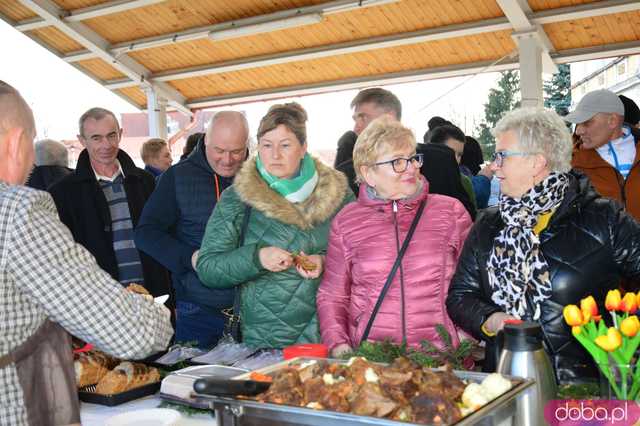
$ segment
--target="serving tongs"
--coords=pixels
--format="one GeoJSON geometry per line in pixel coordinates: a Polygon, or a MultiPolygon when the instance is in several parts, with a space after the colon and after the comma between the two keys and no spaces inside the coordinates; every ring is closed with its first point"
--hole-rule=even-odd
{"type": "Polygon", "coordinates": [[[201,378],[195,381],[193,387],[196,393],[200,394],[222,396],[226,397],[245,396],[255,396],[269,389],[271,383],[269,382],[250,380],[239,380],[208,377],[206,378],[201,378]]]}

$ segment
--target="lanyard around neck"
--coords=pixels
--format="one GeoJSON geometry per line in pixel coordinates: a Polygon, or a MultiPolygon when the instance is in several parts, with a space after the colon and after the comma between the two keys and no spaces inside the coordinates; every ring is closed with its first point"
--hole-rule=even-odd
{"type": "Polygon", "coordinates": [[[613,158],[614,163],[616,170],[621,171],[617,155],[613,146],[611,142],[608,142],[608,145],[609,151],[613,158]]]}
{"type": "Polygon", "coordinates": [[[216,194],[216,202],[219,201],[220,197],[220,187],[218,175],[214,173],[215,186],[216,194]]]}

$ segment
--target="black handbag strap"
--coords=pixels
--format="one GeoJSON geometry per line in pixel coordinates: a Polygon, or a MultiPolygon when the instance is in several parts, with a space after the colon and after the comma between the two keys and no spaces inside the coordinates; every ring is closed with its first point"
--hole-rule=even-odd
{"type": "MultiPolygon", "coordinates": [[[[233,309],[230,321],[230,331],[233,338],[239,342],[240,330],[240,316],[241,291],[240,285],[235,287],[233,309]]],[[[251,212],[251,206],[247,204],[245,208],[243,220],[241,227],[238,243],[238,247],[243,247],[251,212]]]]}
{"type": "Polygon", "coordinates": [[[426,205],[426,200],[423,200],[420,205],[413,220],[400,250],[377,300],[362,337],[360,341],[360,345],[367,340],[376,316],[389,289],[399,266],[411,240],[418,223],[426,205]]]}

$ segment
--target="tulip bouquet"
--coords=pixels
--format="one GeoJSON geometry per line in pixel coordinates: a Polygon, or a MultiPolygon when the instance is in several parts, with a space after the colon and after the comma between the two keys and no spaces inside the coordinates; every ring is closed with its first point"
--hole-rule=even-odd
{"type": "Polygon", "coordinates": [[[623,298],[619,290],[610,290],[606,296],[605,305],[613,320],[613,326],[608,328],[599,314],[595,299],[590,296],[580,301],[580,307],[573,305],[564,306],[563,315],[565,320],[572,328],[572,334],[590,353],[598,365],[602,373],[608,380],[618,399],[631,400],[637,400],[640,389],[640,363],[634,357],[636,350],[640,344],[640,322],[636,314],[640,300],[640,294],[626,293],[623,298]]]}

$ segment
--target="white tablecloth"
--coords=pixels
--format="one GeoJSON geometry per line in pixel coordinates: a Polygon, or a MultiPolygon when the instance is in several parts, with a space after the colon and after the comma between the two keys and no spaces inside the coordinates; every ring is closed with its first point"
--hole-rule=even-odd
{"type": "MultiPolygon", "coordinates": [[[[110,407],[100,405],[81,402],[81,424],[84,426],[103,426],[108,418],[123,413],[138,410],[156,408],[160,405],[162,401],[159,397],[154,395],[136,400],[116,406],[110,407]]],[[[176,426],[209,426],[215,424],[213,415],[201,414],[190,416],[182,415],[180,420],[176,426]]]]}

